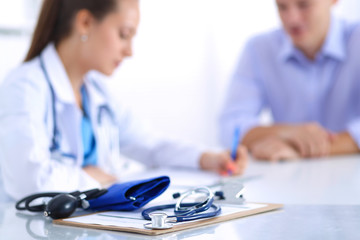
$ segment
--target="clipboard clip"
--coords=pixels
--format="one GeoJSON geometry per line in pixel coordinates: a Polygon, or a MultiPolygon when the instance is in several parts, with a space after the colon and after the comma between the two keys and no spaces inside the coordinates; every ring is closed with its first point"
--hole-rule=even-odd
{"type": "Polygon", "coordinates": [[[245,190],[245,186],[240,181],[232,180],[233,181],[228,181],[222,184],[221,185],[221,191],[223,195],[217,200],[219,203],[236,204],[234,205],[244,204],[246,200],[245,199],[243,195],[245,190]]]}

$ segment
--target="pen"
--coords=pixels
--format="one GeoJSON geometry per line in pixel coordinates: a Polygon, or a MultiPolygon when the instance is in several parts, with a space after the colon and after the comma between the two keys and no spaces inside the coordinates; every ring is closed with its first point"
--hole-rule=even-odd
{"type": "Polygon", "coordinates": [[[232,144],[231,155],[232,159],[235,161],[237,153],[237,150],[240,138],[240,129],[241,128],[237,127],[234,132],[233,140],[232,144]]]}
{"type": "MultiPolygon", "coordinates": [[[[241,128],[237,127],[234,132],[232,145],[231,152],[231,159],[232,157],[233,161],[235,161],[237,156],[237,151],[240,139],[240,129],[241,128]]],[[[232,171],[230,170],[228,170],[228,174],[231,175],[232,173],[232,171]]]]}

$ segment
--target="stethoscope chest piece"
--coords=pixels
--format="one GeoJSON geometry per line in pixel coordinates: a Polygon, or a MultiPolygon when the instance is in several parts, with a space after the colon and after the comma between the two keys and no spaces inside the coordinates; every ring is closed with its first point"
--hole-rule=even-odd
{"type": "Polygon", "coordinates": [[[144,227],[148,229],[158,230],[169,229],[173,227],[173,224],[166,222],[168,216],[166,213],[158,212],[153,212],[155,213],[150,213],[149,215],[151,219],[151,223],[144,224],[144,227]]]}

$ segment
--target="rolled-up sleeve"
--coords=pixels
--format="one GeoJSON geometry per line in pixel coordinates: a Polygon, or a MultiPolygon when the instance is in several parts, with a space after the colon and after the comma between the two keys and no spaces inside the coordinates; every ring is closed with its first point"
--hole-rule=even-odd
{"type": "Polygon", "coordinates": [[[167,166],[176,167],[182,167],[199,168],[199,161],[202,154],[206,148],[200,144],[189,142],[182,140],[161,135],[150,130],[150,128],[145,126],[141,121],[134,119],[130,111],[126,110],[124,111],[119,111],[118,115],[120,130],[120,149],[121,153],[130,158],[143,163],[148,166],[153,167],[167,166]]]}
{"type": "Polygon", "coordinates": [[[360,149],[360,118],[357,118],[349,123],[347,127],[347,130],[353,139],[356,143],[359,149],[360,149]]]}

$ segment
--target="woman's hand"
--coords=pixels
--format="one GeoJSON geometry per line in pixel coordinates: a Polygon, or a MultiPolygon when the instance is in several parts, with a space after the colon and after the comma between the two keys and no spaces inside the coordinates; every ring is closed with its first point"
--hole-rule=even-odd
{"type": "Polygon", "coordinates": [[[113,176],[105,172],[100,168],[96,166],[87,166],[82,169],[86,172],[86,173],[96,180],[104,187],[108,186],[116,182],[117,181],[116,177],[113,176]]]}
{"type": "Polygon", "coordinates": [[[231,157],[230,153],[228,151],[224,151],[219,153],[211,152],[206,152],[201,155],[200,161],[200,165],[201,169],[206,170],[213,171],[225,176],[230,174],[233,175],[239,175],[243,173],[247,165],[248,157],[247,149],[243,146],[239,146],[237,150],[237,157],[234,161],[231,157]]]}

